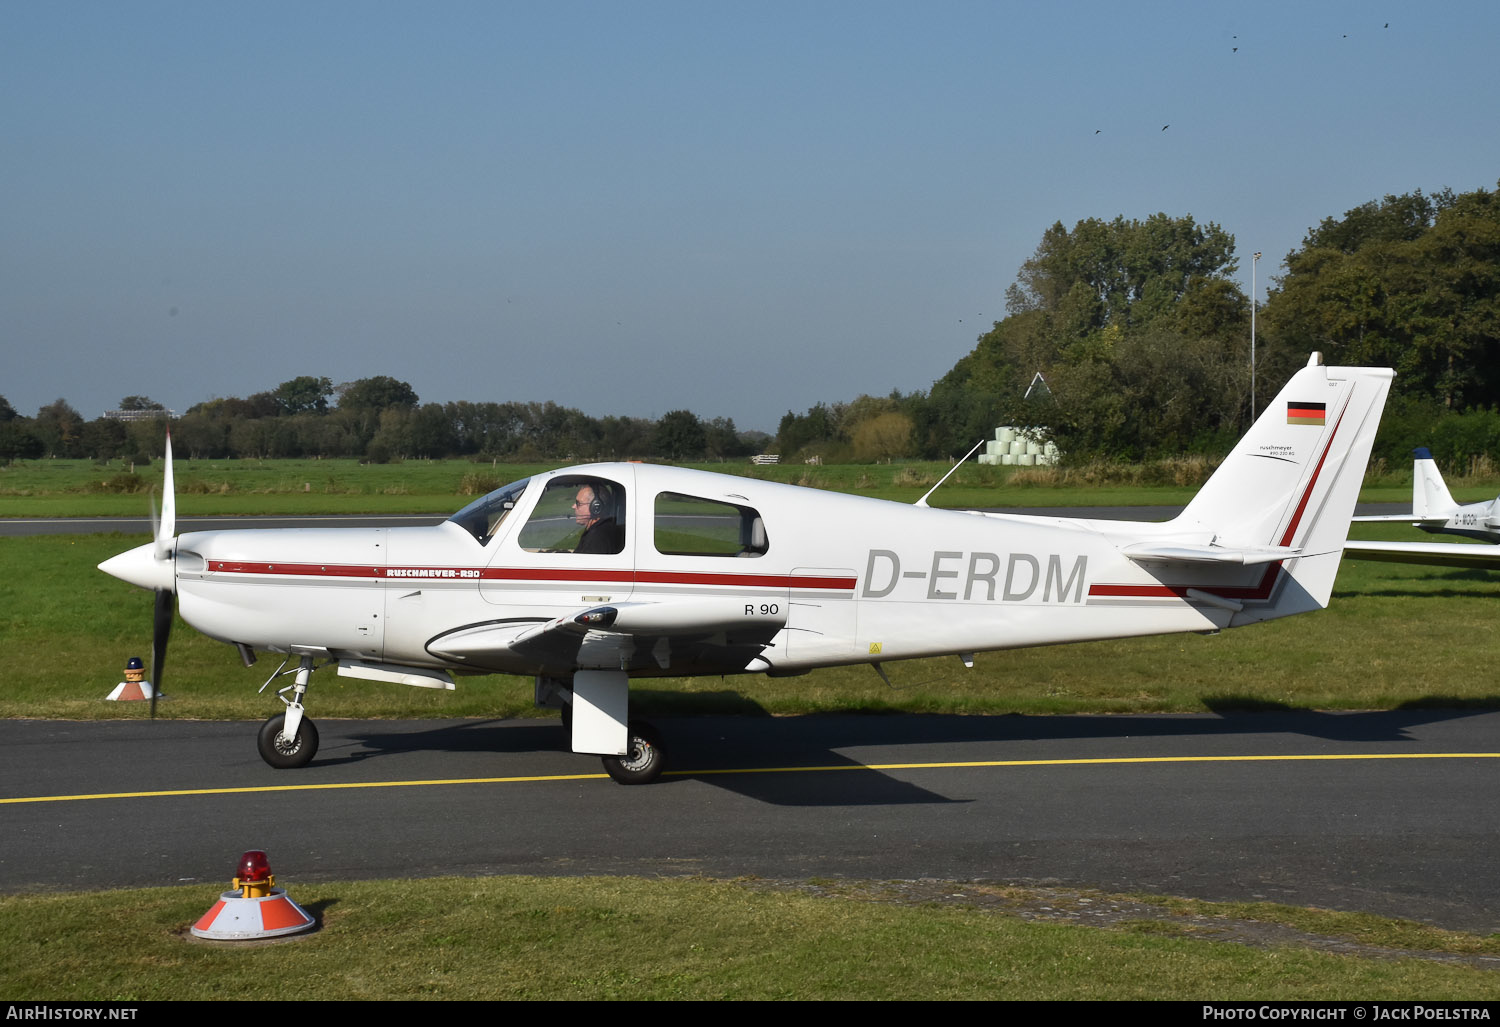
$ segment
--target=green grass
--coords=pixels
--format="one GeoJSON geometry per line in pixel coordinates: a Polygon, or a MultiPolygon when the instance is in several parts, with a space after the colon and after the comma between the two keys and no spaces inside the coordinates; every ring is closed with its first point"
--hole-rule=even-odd
{"type": "MultiPolygon", "coordinates": [[[[449,514],[480,493],[563,464],[496,464],[458,460],[415,460],[381,466],[351,460],[179,460],[175,464],[179,513],[186,516],[276,514],[449,514]]],[[[1102,467],[1070,472],[1073,483],[1056,483],[1047,471],[965,464],[936,492],[931,505],[949,508],[996,507],[1182,505],[1197,491],[1193,473],[1206,472],[1207,462],[1197,461],[1184,470],[1170,463],[1164,468],[1102,467]],[[1174,472],[1185,478],[1176,485],[1119,484],[1137,478],[1170,481],[1174,472]]],[[[140,516],[161,491],[162,461],[146,466],[76,460],[37,460],[0,467],[0,517],[140,516]]],[[[746,461],[689,465],[701,469],[909,503],[914,502],[952,468],[945,462],[911,461],[897,464],[752,466],[746,461]]],[[[1410,467],[1390,474],[1381,470],[1368,477],[1361,498],[1368,502],[1409,502],[1410,467]]],[[[1494,498],[1500,478],[1452,478],[1448,483],[1461,503],[1494,498]]]]}
{"type": "MultiPolygon", "coordinates": [[[[317,514],[373,513],[448,514],[479,493],[551,468],[553,464],[499,465],[452,460],[364,466],[352,460],[242,460],[198,461],[176,460],[178,510],[182,515],[317,514]]],[[[0,467],[0,517],[140,516],[161,491],[162,462],[133,469],[116,461],[105,465],[83,460],[45,460],[0,467]]],[[[1050,484],[1038,473],[1016,476],[1017,469],[969,465],[959,469],[933,497],[932,505],[951,508],[1098,505],[1181,505],[1197,490],[1193,485],[1050,484]]],[[[945,463],[756,467],[743,462],[692,465],[701,469],[911,503],[951,468],[945,463]]],[[[1409,501],[1410,473],[1371,479],[1363,498],[1369,501],[1409,501]]],[[[1455,495],[1465,502],[1494,497],[1493,481],[1451,481],[1455,495]]]]}
{"type": "MultiPolygon", "coordinates": [[[[178,511],[183,515],[394,513],[450,513],[485,491],[551,467],[540,465],[492,465],[458,461],[414,461],[385,465],[363,465],[353,460],[243,460],[197,461],[179,459],[174,462],[178,511]]],[[[150,508],[151,495],[161,496],[163,462],[133,469],[116,461],[105,465],[82,460],[44,460],[0,468],[0,517],[140,516],[150,508]]]]}
{"type": "MultiPolygon", "coordinates": [[[[867,667],[833,668],[790,679],[758,676],[641,680],[631,689],[635,708],[647,714],[748,712],[782,714],[859,710],[963,714],[1197,711],[1270,708],[1385,709],[1414,704],[1491,706],[1500,703],[1500,688],[1475,669],[1500,663],[1500,633],[1493,631],[1500,574],[1345,560],[1328,610],[1210,636],[1176,635],[980,654],[972,671],[954,657],[888,664],[893,689],[867,667]]],[[[96,571],[96,563],[142,540],[115,534],[0,539],[0,647],[15,668],[0,699],[0,716],[90,719],[145,716],[142,705],[102,702],[130,655],[149,657],[152,596],[96,571]]],[[[461,678],[454,693],[352,680],[325,673],[314,678],[312,705],[318,717],[500,717],[533,715],[531,680],[497,675],[461,678]]],[[[172,637],[163,717],[241,719],[268,715],[280,707],[269,695],[254,695],[276,664],[264,658],[252,669],[243,668],[231,648],[203,637],[179,622],[172,637]]],[[[1364,537],[1428,537],[1399,525],[1358,525],[1364,537]]]]}
{"type": "Polygon", "coordinates": [[[1482,936],[1439,928],[1417,922],[1391,919],[1361,912],[1334,911],[1261,902],[1209,902],[1201,900],[1155,896],[1136,896],[1139,900],[1184,916],[1203,916],[1252,920],[1277,924],[1312,934],[1345,939],[1367,947],[1416,952],[1427,952],[1494,957],[1497,962],[1496,969],[1500,971],[1500,934],[1482,936]]]}
{"type": "Polygon", "coordinates": [[[278,868],[293,897],[321,921],[321,931],[297,941],[239,947],[188,941],[186,929],[210,907],[222,886],[0,897],[0,992],[10,1001],[58,1000],[375,999],[1177,999],[1258,1000],[1493,999],[1496,972],[1417,959],[1370,959],[1287,945],[1265,949],[1124,926],[1116,930],[1027,921],[1004,912],[961,906],[907,906],[754,887],[753,882],[505,877],[296,885],[278,868]]]}

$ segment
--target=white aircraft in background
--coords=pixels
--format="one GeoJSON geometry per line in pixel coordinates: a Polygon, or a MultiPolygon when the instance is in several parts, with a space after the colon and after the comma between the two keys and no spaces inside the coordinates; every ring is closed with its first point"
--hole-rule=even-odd
{"type": "Polygon", "coordinates": [[[1486,502],[1461,505],[1454,500],[1429,450],[1424,447],[1414,450],[1412,514],[1376,515],[1355,516],[1352,521],[1368,523],[1408,523],[1427,532],[1459,535],[1492,543],[1500,543],[1500,497],[1486,502]]]}
{"type": "MultiPolygon", "coordinates": [[[[1352,521],[1364,523],[1407,523],[1426,532],[1457,535],[1493,544],[1500,543],[1500,497],[1487,502],[1460,505],[1452,497],[1428,449],[1424,447],[1414,450],[1412,514],[1356,516],[1352,521]]],[[[1399,542],[1371,542],[1348,540],[1346,547],[1351,557],[1382,561],[1478,568],[1500,568],[1500,549],[1466,544],[1399,542]]]]}
{"type": "Polygon", "coordinates": [[[1178,632],[1210,632],[1318,609],[1328,602],[1358,492],[1393,372],[1383,368],[1325,367],[1314,353],[1182,513],[1169,522],[1123,522],[946,511],[879,500],[678,468],[627,463],[574,467],[533,476],[498,489],[432,527],[202,531],[176,536],[169,442],[163,514],[154,541],[105,561],[101,570],[156,592],[153,680],[160,689],[174,594],[183,620],[203,633],[236,646],[248,666],[257,651],[286,654],[276,674],[296,674],[278,694],[286,708],[259,729],[259,752],[272,767],[304,766],[317,750],[317,731],[303,709],[311,673],[329,665],[346,677],[451,689],[455,672],[534,675],[537,705],[562,708],[573,751],[601,755],[611,776],[625,784],[653,780],[665,761],[661,740],[648,725],[628,719],[631,678],[748,673],[792,675],[830,666],[884,661],[957,654],[970,666],[977,651],[1178,632]]]}

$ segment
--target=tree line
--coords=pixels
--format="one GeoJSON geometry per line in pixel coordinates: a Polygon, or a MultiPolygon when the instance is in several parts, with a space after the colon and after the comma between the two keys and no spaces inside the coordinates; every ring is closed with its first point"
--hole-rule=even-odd
{"type": "MultiPolygon", "coordinates": [[[[672,411],[658,420],[609,416],[597,418],[552,402],[456,402],[423,404],[409,383],[383,375],[335,386],[328,377],[301,376],[245,398],[218,398],[200,403],[170,421],[175,453],[192,459],[219,458],[351,457],[377,463],[422,458],[478,457],[516,462],[641,458],[683,460],[728,459],[762,451],[765,433],[739,433],[731,418],[702,419],[687,410],[672,411]]],[[[162,452],[168,421],[164,416],[127,421],[108,417],[87,420],[62,398],[41,408],[35,418],[23,418],[0,396],[0,458],[13,460],[52,456],[99,459],[130,458],[142,463],[162,452]]],[[[132,396],[121,400],[121,410],[162,410],[150,397],[132,396]]]]}
{"type": "Polygon", "coordinates": [[[1256,314],[1256,375],[1251,379],[1251,302],[1233,278],[1241,268],[1233,237],[1216,224],[1159,213],[1143,219],[1092,219],[1051,225],[1006,292],[1006,314],[929,391],[816,406],[782,418],[776,443],[788,455],[860,460],[913,456],[931,459],[959,456],[1002,424],[1043,427],[1071,462],[1147,459],[1194,453],[1222,456],[1314,349],[1330,364],[1392,366],[1398,371],[1374,453],[1394,467],[1408,462],[1414,445],[1427,445],[1441,462],[1464,471],[1476,457],[1500,458],[1500,191],[1391,194],[1321,221],[1284,260],[1256,314]]]}
{"type": "MultiPolygon", "coordinates": [[[[803,413],[786,412],[774,437],[736,431],[733,421],[676,410],[658,420],[585,414],[553,403],[421,402],[409,384],[382,375],[336,386],[327,378],[300,376],[255,396],[201,402],[172,423],[177,449],[193,457],[342,456],[372,460],[464,456],[516,460],[651,458],[689,461],[737,458],[765,450],[789,460],[863,461],[958,457],[1002,423],[1044,427],[1070,461],[1142,459],[1187,453],[1222,454],[1313,349],[1331,363],[1396,367],[1397,375],[1375,454],[1399,465],[1421,443],[1448,465],[1500,453],[1500,189],[1494,190],[1387,195],[1320,222],[1282,262],[1256,318],[1256,373],[1253,394],[1250,361],[1251,301],[1233,279],[1241,268],[1233,237],[1216,224],[1167,214],[1051,225],[1006,292],[1006,314],[929,390],[816,404],[803,413]]],[[[0,459],[57,456],[109,457],[160,452],[163,421],[86,421],[62,399],[24,419],[0,396],[0,459]]],[[[134,395],[121,403],[158,405],[134,395]]]]}

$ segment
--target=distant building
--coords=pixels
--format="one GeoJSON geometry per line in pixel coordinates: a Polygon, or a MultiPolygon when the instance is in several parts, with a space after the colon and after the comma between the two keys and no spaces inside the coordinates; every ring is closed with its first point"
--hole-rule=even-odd
{"type": "Polygon", "coordinates": [[[107,419],[129,422],[144,421],[164,417],[170,419],[175,418],[175,411],[163,408],[162,409],[106,410],[102,416],[107,419]]]}

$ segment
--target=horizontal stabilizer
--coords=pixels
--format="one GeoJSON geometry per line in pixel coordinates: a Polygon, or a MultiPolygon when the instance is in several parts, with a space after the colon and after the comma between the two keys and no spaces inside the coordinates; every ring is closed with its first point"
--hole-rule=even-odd
{"type": "Polygon", "coordinates": [[[1298,548],[1274,546],[1246,547],[1225,547],[1213,545],[1179,544],[1167,542],[1143,542],[1124,547],[1121,551],[1124,556],[1138,563],[1189,563],[1242,566],[1259,565],[1292,558],[1301,554],[1302,550],[1298,548]]]}

